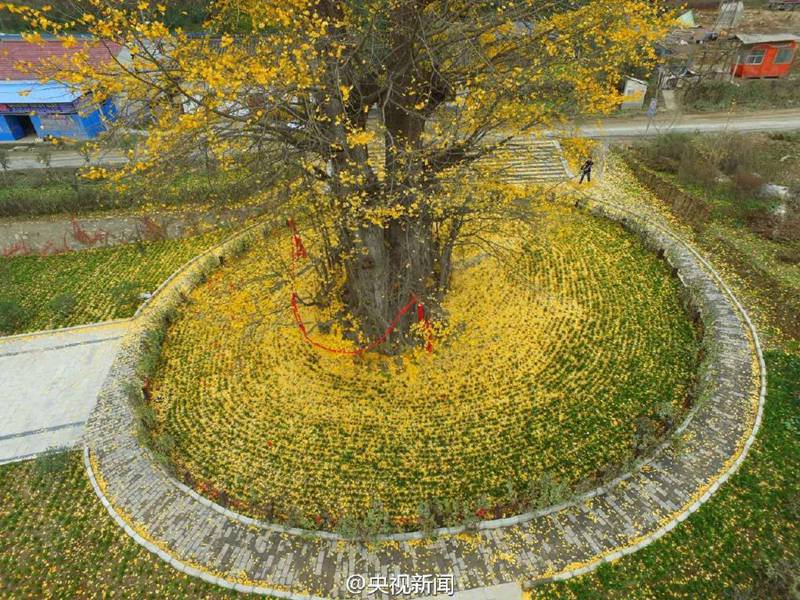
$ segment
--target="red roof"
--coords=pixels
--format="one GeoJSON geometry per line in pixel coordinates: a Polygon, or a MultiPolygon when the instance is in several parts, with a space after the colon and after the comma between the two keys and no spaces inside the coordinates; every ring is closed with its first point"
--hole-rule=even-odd
{"type": "Polygon", "coordinates": [[[74,46],[66,49],[61,40],[45,40],[39,43],[32,42],[16,39],[0,39],[0,80],[24,80],[37,79],[37,74],[18,70],[17,65],[21,62],[37,65],[51,58],[69,57],[87,48],[89,56],[89,61],[92,66],[99,66],[119,55],[122,48],[119,44],[109,42],[99,43],[92,41],[78,40],[74,46]]]}

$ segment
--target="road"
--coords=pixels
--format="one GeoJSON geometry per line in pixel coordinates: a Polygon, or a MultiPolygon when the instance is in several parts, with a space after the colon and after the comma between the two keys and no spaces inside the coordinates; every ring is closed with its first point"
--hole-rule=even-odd
{"type": "MultiPolygon", "coordinates": [[[[630,118],[620,117],[577,122],[563,130],[544,132],[547,137],[577,136],[608,140],[657,136],[669,132],[711,132],[732,131],[745,132],[768,131],[800,131],[800,109],[752,112],[691,114],[687,115],[664,113],[658,115],[652,120],[639,116],[630,118]]],[[[9,153],[8,170],[22,170],[39,169],[45,166],[36,158],[40,145],[17,146],[12,148],[9,153]]],[[[75,151],[67,150],[63,151],[51,150],[50,167],[79,167],[86,164],[84,157],[75,151]]],[[[93,164],[111,165],[124,163],[126,159],[122,152],[112,150],[93,160],[93,164]]]]}
{"type": "Polygon", "coordinates": [[[646,117],[605,119],[575,124],[573,130],[579,136],[601,139],[610,139],[655,136],[670,132],[682,133],[731,131],[744,132],[771,131],[800,131],[800,109],[754,112],[693,114],[689,115],[661,114],[651,121],[646,117]]]}

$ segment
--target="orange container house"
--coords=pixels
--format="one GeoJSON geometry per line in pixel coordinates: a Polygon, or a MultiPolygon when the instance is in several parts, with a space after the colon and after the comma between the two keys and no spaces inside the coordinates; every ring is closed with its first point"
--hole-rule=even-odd
{"type": "Polygon", "coordinates": [[[795,58],[800,37],[792,34],[736,34],[736,38],[740,44],[733,69],[733,75],[742,78],[779,78],[788,75],[790,71],[795,58]]]}

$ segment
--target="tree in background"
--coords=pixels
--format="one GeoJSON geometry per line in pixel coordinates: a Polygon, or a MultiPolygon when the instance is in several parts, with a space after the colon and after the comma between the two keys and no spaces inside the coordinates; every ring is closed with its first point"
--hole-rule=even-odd
{"type": "MultiPolygon", "coordinates": [[[[98,103],[108,97],[124,98],[129,107],[146,107],[148,135],[126,172],[152,172],[156,182],[159,170],[185,168],[209,157],[225,170],[245,166],[266,174],[295,165],[303,175],[293,184],[293,211],[303,218],[321,249],[315,266],[320,274],[318,290],[303,302],[340,305],[339,318],[356,338],[371,339],[383,332],[412,295],[434,308],[448,289],[454,245],[480,241],[483,229],[514,214],[518,203],[506,189],[481,176],[475,161],[506,146],[514,137],[542,127],[555,127],[576,113],[602,114],[614,110],[620,101],[619,84],[625,68],[654,61],[653,43],[663,37],[670,21],[658,3],[633,0],[562,1],[398,0],[217,0],[209,5],[202,36],[165,25],[166,3],[92,1],[73,19],[51,19],[46,12],[6,4],[38,30],[63,35],[65,44],[75,43],[66,31],[87,29],[101,44],[120,43],[130,51],[131,60],[91,68],[83,52],[50,67],[57,78],[90,93],[98,103]]],[[[401,322],[394,350],[404,345],[412,318],[401,322]]]]}

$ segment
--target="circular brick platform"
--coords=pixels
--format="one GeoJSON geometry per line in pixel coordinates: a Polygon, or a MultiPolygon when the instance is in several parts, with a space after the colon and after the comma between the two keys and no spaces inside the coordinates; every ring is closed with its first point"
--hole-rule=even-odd
{"type": "MultiPolygon", "coordinates": [[[[453,574],[457,591],[512,582],[528,583],[583,574],[603,563],[640,549],[671,530],[707,500],[743,461],[759,427],[766,386],[766,375],[757,335],[744,310],[710,264],[663,226],[609,203],[591,200],[584,207],[599,216],[619,221],[665,258],[675,269],[705,324],[704,346],[709,359],[702,375],[700,400],[672,437],[629,473],[569,503],[503,520],[480,523],[477,531],[441,530],[434,539],[422,539],[421,533],[390,536],[369,544],[345,541],[332,534],[307,532],[261,523],[226,510],[197,495],[160,469],[135,439],[134,420],[125,385],[133,377],[143,335],[159,310],[157,301],[142,312],[106,380],[87,430],[85,455],[87,471],[97,494],[114,519],[138,542],[180,570],[223,586],[285,598],[350,597],[344,585],[349,575],[453,574]]],[[[212,269],[216,249],[170,280],[159,292],[169,303],[191,287],[199,269],[212,269]]]]}

